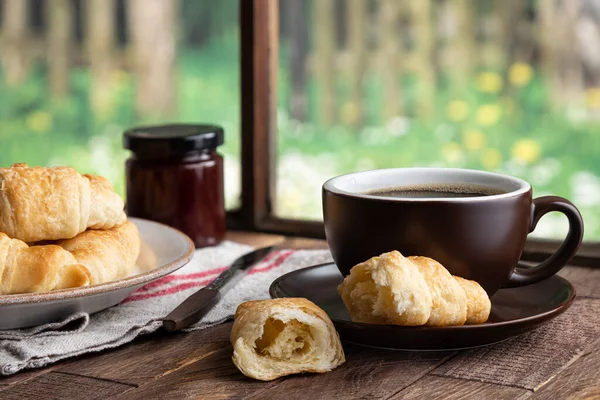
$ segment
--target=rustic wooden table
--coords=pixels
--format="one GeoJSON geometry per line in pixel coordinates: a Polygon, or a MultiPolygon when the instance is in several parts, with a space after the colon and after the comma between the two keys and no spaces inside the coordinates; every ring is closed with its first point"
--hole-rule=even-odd
{"type": "MultiPolygon", "coordinates": [[[[345,344],[347,362],[328,374],[291,376],[270,382],[259,382],[244,377],[231,362],[232,348],[229,342],[230,322],[209,329],[185,334],[167,334],[160,332],[143,337],[118,349],[62,362],[46,368],[24,372],[0,380],[0,400],[17,399],[154,399],[223,398],[310,399],[351,398],[435,399],[492,398],[496,400],[522,398],[535,399],[600,398],[600,341],[591,346],[586,354],[570,365],[535,393],[524,389],[435,376],[431,373],[456,353],[416,353],[376,350],[345,344]]],[[[290,239],[283,236],[232,232],[228,239],[258,247],[286,241],[285,245],[296,248],[326,248],[326,242],[306,239],[290,239]]]]}

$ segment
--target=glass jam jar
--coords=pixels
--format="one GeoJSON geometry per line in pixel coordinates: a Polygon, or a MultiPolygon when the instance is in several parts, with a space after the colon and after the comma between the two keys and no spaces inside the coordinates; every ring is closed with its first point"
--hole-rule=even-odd
{"type": "Polygon", "coordinates": [[[124,133],[123,146],[133,152],[126,163],[126,211],[129,216],[143,218],[163,223],[180,230],[191,238],[197,248],[216,245],[223,240],[225,233],[225,222],[223,168],[223,157],[215,151],[218,146],[223,144],[223,128],[213,125],[197,125],[172,124],[164,125],[132,128],[124,133]]]}

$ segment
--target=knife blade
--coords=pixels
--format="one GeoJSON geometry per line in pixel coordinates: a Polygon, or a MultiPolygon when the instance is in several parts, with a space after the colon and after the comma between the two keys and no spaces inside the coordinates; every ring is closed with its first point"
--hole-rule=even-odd
{"type": "Polygon", "coordinates": [[[237,284],[250,268],[261,260],[273,250],[275,246],[267,246],[253,251],[242,256],[235,260],[228,269],[223,272],[214,280],[208,285],[191,295],[178,306],[162,320],[163,328],[171,332],[183,329],[197,322],[211,310],[222,298],[229,290],[237,284]]]}

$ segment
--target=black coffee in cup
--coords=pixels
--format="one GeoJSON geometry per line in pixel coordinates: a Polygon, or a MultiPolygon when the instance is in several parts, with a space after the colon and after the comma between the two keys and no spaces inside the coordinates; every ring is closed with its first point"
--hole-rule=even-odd
{"type": "Polygon", "coordinates": [[[481,197],[506,193],[505,191],[495,188],[479,185],[453,184],[431,184],[427,185],[415,185],[409,186],[391,187],[364,192],[364,194],[376,196],[399,198],[451,198],[474,197],[481,197]]]}

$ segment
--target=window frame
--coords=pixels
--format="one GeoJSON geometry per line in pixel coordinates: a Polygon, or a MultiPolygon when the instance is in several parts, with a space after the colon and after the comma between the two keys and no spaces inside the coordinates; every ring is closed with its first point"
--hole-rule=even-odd
{"type": "MultiPolygon", "coordinates": [[[[241,111],[241,208],[228,213],[228,226],[233,229],[325,239],[324,222],[278,218],[274,213],[276,174],[275,174],[277,150],[277,84],[279,24],[278,8],[280,0],[240,0],[240,49],[241,111]]],[[[524,260],[536,262],[544,260],[561,246],[562,240],[529,238],[525,247],[523,255],[524,260]]],[[[571,264],[600,267],[600,242],[584,242],[571,264]]]]}
{"type": "Polygon", "coordinates": [[[229,226],[234,229],[285,234],[291,236],[301,236],[319,238],[326,238],[322,222],[278,218],[273,214],[275,197],[275,173],[277,145],[276,103],[279,29],[278,20],[278,0],[240,0],[240,64],[241,98],[241,207],[237,210],[229,213],[229,226]]]}

